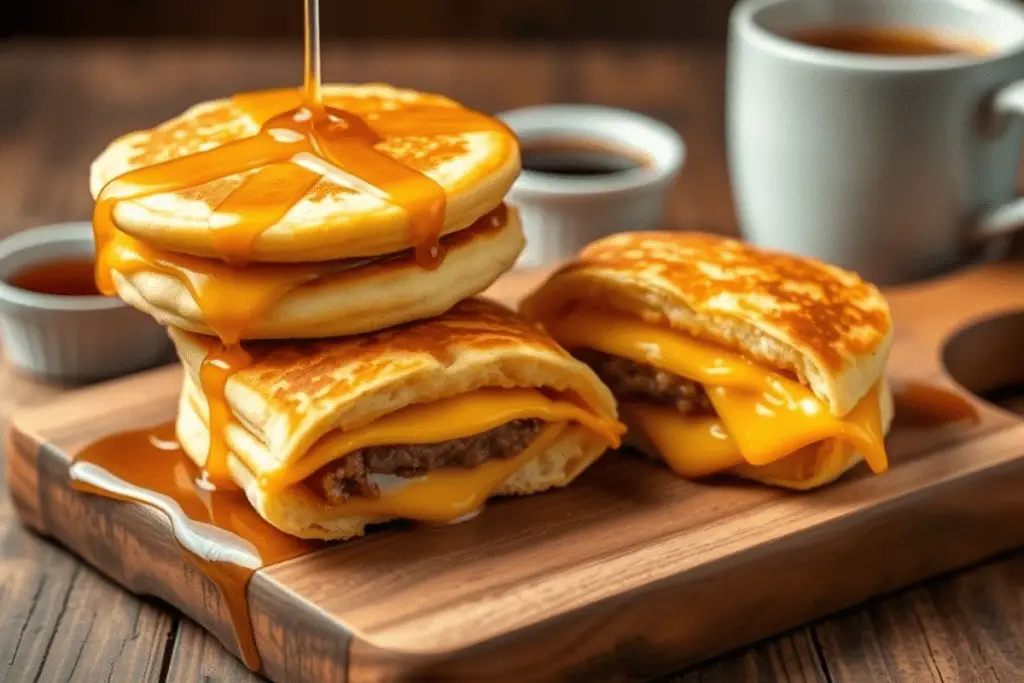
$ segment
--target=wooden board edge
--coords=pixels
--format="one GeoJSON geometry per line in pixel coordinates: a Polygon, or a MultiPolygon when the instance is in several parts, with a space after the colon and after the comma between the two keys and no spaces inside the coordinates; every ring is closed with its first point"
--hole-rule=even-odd
{"type": "Polygon", "coordinates": [[[17,432],[36,443],[59,440],[68,428],[81,420],[83,415],[96,417],[98,405],[110,410],[110,395],[124,397],[124,404],[118,408],[125,416],[120,429],[142,428],[168,419],[162,400],[166,401],[168,406],[176,406],[182,369],[180,365],[170,363],[130,375],[74,389],[46,403],[25,407],[15,412],[10,421],[9,433],[17,432]]]}
{"type": "MultiPolygon", "coordinates": [[[[617,595],[461,651],[430,653],[399,652],[352,637],[349,655],[349,682],[358,683],[399,680],[493,681],[547,681],[638,680],[674,671],[936,575],[945,574],[1024,544],[1024,498],[1018,494],[1024,484],[1023,456],[949,480],[878,506],[862,509],[747,552],[726,556],[692,571],[663,579],[629,593],[617,595]],[[851,566],[864,565],[863,573],[849,572],[851,566]],[[764,581],[750,581],[756,575],[770,577],[764,581]]],[[[1024,429],[1011,431],[1024,447],[1024,429]]]]}
{"type": "MultiPolygon", "coordinates": [[[[67,453],[43,442],[33,427],[46,412],[36,409],[25,413],[30,420],[13,419],[6,435],[10,492],[24,524],[74,553],[78,558],[136,595],[156,597],[196,622],[234,656],[240,655],[226,604],[218,587],[180,552],[170,522],[162,512],[144,505],[114,501],[73,490],[70,485],[67,453]],[[90,534],[80,534],[81,528],[90,528],[90,534]]],[[[250,609],[253,631],[262,660],[262,672],[276,680],[309,680],[344,683],[348,642],[339,636],[336,625],[316,610],[297,612],[290,603],[287,589],[273,582],[259,582],[262,570],[253,577],[247,596],[252,604],[253,585],[259,585],[257,602],[250,609]],[[284,630],[297,627],[301,630],[324,634],[327,646],[318,659],[305,647],[297,651],[284,649],[284,630]]]]}
{"type": "MultiPolygon", "coordinates": [[[[880,531],[874,522],[886,509],[866,509],[828,524],[847,524],[843,538],[859,534],[875,556],[882,541],[889,548],[903,548],[931,530],[953,528],[972,543],[953,556],[943,552],[914,567],[884,567],[883,578],[867,586],[854,586],[803,612],[769,594],[736,594],[734,583],[752,574],[750,559],[732,555],[685,577],[670,577],[629,595],[614,597],[461,652],[414,655],[385,651],[352,637],[344,625],[294,597],[288,588],[258,574],[250,591],[254,627],[267,674],[278,680],[319,681],[422,679],[479,680],[482,671],[489,679],[546,680],[544,666],[574,653],[565,666],[580,680],[604,670],[629,680],[638,669],[646,676],[674,669],[771,634],[921,578],[960,567],[1024,542],[1024,530],[1002,528],[1005,519],[1019,519],[1024,506],[1017,493],[1024,482],[1024,458],[1014,457],[983,466],[959,478],[939,482],[914,493],[929,520],[936,521],[935,506],[953,508],[956,513],[930,526],[916,517],[890,531],[880,531]],[[697,619],[707,627],[700,633],[688,632],[668,640],[675,619],[696,606],[714,615],[729,614],[732,620],[697,619]],[[657,625],[665,637],[656,643],[629,635],[631,627],[641,634],[657,625]],[[777,621],[767,620],[762,613],[789,607],[777,621]],[[734,624],[761,624],[749,633],[734,624]],[[531,659],[534,648],[545,655],[541,661],[531,659]],[[718,595],[711,605],[700,602],[707,595],[718,595]],[[644,609],[631,603],[639,592],[644,609]],[[759,622],[746,616],[751,610],[762,618],[759,622]],[[508,669],[533,662],[532,669],[508,669]],[[999,505],[997,513],[987,507],[993,500],[999,505]],[[987,492],[980,503],[978,490],[987,492]]],[[[210,630],[232,653],[236,651],[217,590],[182,559],[163,515],[147,508],[85,496],[68,488],[66,454],[44,446],[35,458],[41,527],[52,529],[55,538],[133,592],[160,597],[210,630]],[[88,524],[112,550],[90,549],[88,543],[60,531],[88,524]],[[138,553],[159,544],[160,563],[138,553]],[[141,534],[142,541],[128,542],[130,561],[120,556],[132,534],[141,534]],[[166,584],[185,583],[185,588],[169,589],[166,584]],[[91,517],[81,507],[96,508],[91,517]]],[[[758,559],[762,570],[779,575],[794,562],[807,573],[824,546],[807,538],[827,535],[822,527],[772,543],[773,551],[758,559]]],[[[797,590],[830,573],[826,569],[790,577],[789,582],[797,590]]],[[[1024,446],[1024,428],[1015,423],[994,433],[1024,446]]],[[[10,438],[23,442],[38,438],[17,428],[10,438]]],[[[833,566],[845,567],[857,558],[843,558],[833,566]]],[[[906,508],[905,495],[888,505],[906,508]]]]}
{"type": "Polygon", "coordinates": [[[314,605],[304,601],[285,586],[271,578],[265,571],[259,571],[251,580],[248,595],[251,620],[255,639],[263,660],[263,673],[273,680],[301,683],[347,683],[349,650],[353,635],[348,629],[314,605]]]}
{"type": "Polygon", "coordinates": [[[25,524],[42,534],[47,534],[40,503],[39,479],[36,442],[22,430],[16,421],[12,421],[5,436],[7,484],[16,512],[25,524]]]}
{"type": "Polygon", "coordinates": [[[76,555],[83,561],[136,595],[154,597],[172,606],[211,633],[228,651],[237,656],[239,652],[225,602],[217,586],[183,555],[174,537],[169,520],[160,512],[147,506],[116,501],[76,491],[70,487],[67,461],[62,453],[48,444],[38,446],[35,462],[37,475],[39,523],[31,525],[76,555]],[[80,533],[83,528],[89,529],[89,534],[80,533]]]}

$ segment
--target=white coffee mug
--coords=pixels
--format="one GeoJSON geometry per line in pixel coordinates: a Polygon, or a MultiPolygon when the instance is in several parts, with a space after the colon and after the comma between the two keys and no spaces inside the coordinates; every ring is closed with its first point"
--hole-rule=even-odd
{"type": "Polygon", "coordinates": [[[1007,238],[993,240],[1024,226],[1024,201],[1015,197],[1022,132],[1017,118],[1024,110],[1024,48],[1024,8],[1002,0],[742,0],[731,16],[727,97],[729,165],[742,233],[755,244],[812,256],[856,270],[871,280],[884,285],[927,277],[1006,250],[1007,238]],[[954,54],[915,57],[852,53],[811,46],[791,39],[794,32],[834,27],[914,28],[985,44],[984,55],[954,54]]]}

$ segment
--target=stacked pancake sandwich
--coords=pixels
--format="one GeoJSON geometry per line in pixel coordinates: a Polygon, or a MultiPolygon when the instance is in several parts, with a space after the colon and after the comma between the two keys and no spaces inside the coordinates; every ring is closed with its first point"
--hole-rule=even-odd
{"type": "Polygon", "coordinates": [[[185,370],[177,424],[180,446],[201,469],[201,485],[240,486],[263,518],[287,533],[308,538],[341,539],[363,534],[366,525],[398,518],[447,523],[474,514],[492,494],[529,494],[569,483],[623,433],[611,394],[590,369],[516,314],[494,303],[472,298],[512,266],[524,243],[517,213],[502,201],[521,167],[516,139],[501,123],[440,96],[376,85],[324,87],[322,107],[306,109],[296,91],[265,91],[202,104],[151,130],[132,133],[113,142],[92,165],[99,286],[167,325],[185,370]]]}
{"type": "Polygon", "coordinates": [[[589,364],[616,394],[633,445],[664,460],[676,473],[692,479],[722,472],[780,487],[804,490],[830,483],[863,459],[875,474],[888,469],[884,437],[893,416],[892,399],[884,374],[892,336],[892,322],[887,304],[877,289],[852,273],[808,259],[764,251],[738,241],[700,233],[649,232],[620,234],[594,243],[525,300],[521,310],[579,358],[589,364]]]}

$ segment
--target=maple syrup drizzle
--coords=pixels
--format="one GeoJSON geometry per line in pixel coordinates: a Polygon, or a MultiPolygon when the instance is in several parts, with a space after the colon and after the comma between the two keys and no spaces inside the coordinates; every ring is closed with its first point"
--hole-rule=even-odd
{"type": "Polygon", "coordinates": [[[910,381],[896,388],[893,395],[894,403],[894,421],[899,425],[913,428],[936,427],[958,422],[977,423],[980,419],[977,409],[959,393],[940,387],[924,383],[910,381]]]}
{"type": "Polygon", "coordinates": [[[204,464],[202,477],[204,485],[217,489],[234,487],[228,464],[229,445],[227,439],[227,429],[233,418],[226,396],[226,384],[231,376],[249,366],[252,358],[240,345],[224,345],[209,352],[201,364],[200,375],[201,386],[206,398],[209,414],[210,443],[206,460],[204,464]]]}
{"type": "Polygon", "coordinates": [[[155,508],[167,516],[183,555],[217,586],[226,605],[233,625],[239,653],[244,663],[253,670],[260,669],[260,657],[254,638],[248,610],[247,589],[251,578],[258,569],[306,554],[320,547],[318,543],[295,538],[279,531],[260,518],[241,490],[210,490],[202,484],[200,471],[179,448],[172,422],[151,428],[115,434],[93,443],[77,455],[69,470],[72,486],[76,490],[118,500],[140,503],[155,508]]]}
{"type": "Polygon", "coordinates": [[[320,179],[321,175],[291,163],[275,163],[264,167],[246,179],[241,185],[216,207],[210,218],[211,233],[214,246],[225,262],[237,266],[243,266],[249,263],[253,244],[266,228],[283,219],[290,209],[307,194],[320,179]]]}
{"type": "MultiPolygon", "coordinates": [[[[188,289],[202,314],[202,318],[220,340],[227,344],[237,344],[250,328],[252,321],[258,320],[277,303],[294,290],[308,283],[378,263],[409,262],[408,251],[382,256],[313,263],[276,264],[252,263],[241,269],[221,262],[166,251],[146,244],[122,232],[117,232],[107,250],[107,264],[123,276],[139,273],[158,273],[177,280],[188,289]]],[[[508,223],[508,209],[503,203],[464,230],[443,238],[443,243],[459,244],[462,236],[472,237],[475,232],[492,230],[508,223]]]]}
{"type": "Polygon", "coordinates": [[[305,0],[304,7],[304,47],[304,72],[303,95],[307,104],[318,105],[322,103],[321,90],[321,62],[319,16],[319,0],[305,0]]]}
{"type": "Polygon", "coordinates": [[[93,219],[97,255],[95,278],[100,292],[115,295],[113,273],[156,272],[184,282],[221,345],[209,351],[201,364],[200,382],[209,410],[210,447],[203,468],[196,468],[176,445],[172,425],[110,436],[84,449],[70,469],[74,488],[98,495],[149,505],[167,514],[183,552],[220,589],[228,607],[243,661],[255,671],[260,664],[248,612],[246,589],[255,569],[306,553],[313,545],[281,533],[264,522],[233,483],[228,468],[227,428],[233,418],[226,396],[227,381],[252,362],[240,344],[251,324],[291,290],[331,272],[351,267],[334,262],[278,265],[253,262],[253,248],[258,239],[287,215],[327,175],[336,182],[340,177],[402,209],[408,217],[408,243],[421,267],[436,268],[445,256],[441,242],[447,208],[445,191],[436,181],[375,148],[392,137],[432,137],[508,128],[493,119],[446,103],[398,102],[362,116],[324,102],[321,90],[318,0],[306,0],[303,88],[236,95],[231,101],[261,126],[255,135],[127,172],[106,184],[96,198],[93,219]],[[113,216],[119,202],[178,192],[241,174],[247,174],[237,188],[215,206],[208,220],[217,260],[164,251],[119,231],[113,216]],[[301,162],[309,154],[326,164],[325,170],[301,162]]]}

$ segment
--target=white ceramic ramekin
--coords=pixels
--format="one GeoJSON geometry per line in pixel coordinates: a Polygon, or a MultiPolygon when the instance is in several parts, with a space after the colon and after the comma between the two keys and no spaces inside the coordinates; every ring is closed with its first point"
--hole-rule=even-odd
{"type": "Polygon", "coordinates": [[[101,296],[58,296],[27,291],[8,285],[5,281],[27,266],[68,257],[92,256],[94,252],[92,229],[87,222],[75,222],[29,229],[0,241],[0,330],[6,355],[17,368],[47,380],[72,383],[89,382],[130,373],[170,360],[173,356],[171,344],[165,330],[147,316],[129,307],[119,299],[101,296]]]}
{"type": "Polygon", "coordinates": [[[628,230],[660,228],[667,191],[679,173],[685,158],[685,146],[678,133],[665,124],[635,112],[594,105],[544,105],[505,112],[498,115],[517,135],[524,147],[536,140],[570,139],[603,143],[616,148],[633,150],[650,161],[641,168],[600,176],[568,176],[522,171],[507,199],[519,209],[527,241],[517,266],[543,266],[573,257],[584,245],[607,235],[628,230]]]}

